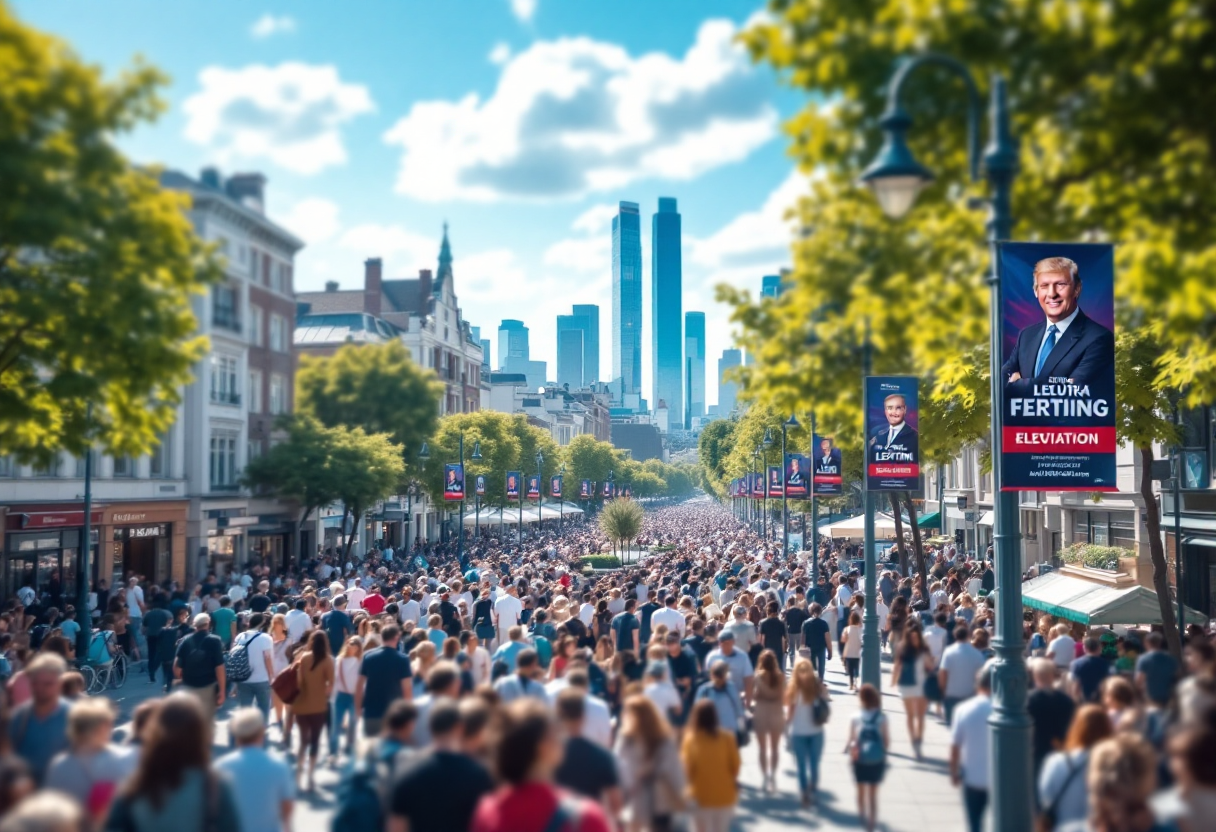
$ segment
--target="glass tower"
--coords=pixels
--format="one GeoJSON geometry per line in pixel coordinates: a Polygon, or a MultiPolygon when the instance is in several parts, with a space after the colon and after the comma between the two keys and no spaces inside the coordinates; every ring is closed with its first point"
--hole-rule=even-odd
{"type": "Polygon", "coordinates": [[[585,317],[574,315],[558,315],[557,320],[557,384],[562,385],[569,385],[570,389],[577,389],[585,385],[584,350],[584,338],[586,337],[587,321],[585,317]]]}
{"type": "Polygon", "coordinates": [[[657,408],[660,402],[666,403],[672,424],[682,424],[684,420],[683,381],[683,346],[681,219],[675,198],[659,197],[658,212],[652,217],[652,330],[653,406],[657,408]]]}
{"type": "Polygon", "coordinates": [[[719,390],[718,397],[718,416],[727,417],[736,409],[738,386],[736,382],[726,379],[727,371],[740,366],[743,360],[740,349],[728,349],[723,351],[718,363],[719,390]]]}
{"type": "Polygon", "coordinates": [[[522,321],[511,319],[505,319],[501,322],[498,332],[498,370],[506,370],[508,363],[529,360],[529,331],[522,321]]]}
{"type": "Polygon", "coordinates": [[[703,417],[705,413],[706,356],[705,345],[705,312],[688,311],[685,315],[685,372],[687,401],[685,423],[685,429],[692,430],[692,419],[703,417]]]}
{"type": "Polygon", "coordinates": [[[642,262],[639,206],[635,203],[621,201],[619,205],[618,215],[613,218],[612,231],[613,377],[620,380],[620,395],[640,393],[641,373],[642,287],[642,262]]]}
{"type": "Polygon", "coordinates": [[[598,305],[583,304],[572,306],[573,316],[586,318],[587,326],[583,335],[584,358],[583,363],[583,386],[589,385],[600,380],[600,346],[599,342],[600,326],[600,310],[598,305]]]}

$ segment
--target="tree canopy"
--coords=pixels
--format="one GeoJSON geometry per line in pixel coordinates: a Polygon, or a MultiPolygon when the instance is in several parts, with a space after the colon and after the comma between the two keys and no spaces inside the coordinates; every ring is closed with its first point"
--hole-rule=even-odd
{"type": "Polygon", "coordinates": [[[114,138],[154,119],[165,107],[156,90],[166,81],[159,71],[139,63],[114,80],[105,79],[98,68],[82,62],[63,42],[24,25],[0,2],[0,248],[0,453],[43,464],[62,449],[79,456],[96,442],[115,454],[146,454],[175,418],[182,387],[190,382],[192,366],[208,349],[191,309],[191,298],[221,276],[219,262],[196,236],[187,217],[188,199],[161,188],[153,171],[136,169],[115,146],[114,138]],[[93,404],[92,420],[86,424],[86,405],[93,404]]]}

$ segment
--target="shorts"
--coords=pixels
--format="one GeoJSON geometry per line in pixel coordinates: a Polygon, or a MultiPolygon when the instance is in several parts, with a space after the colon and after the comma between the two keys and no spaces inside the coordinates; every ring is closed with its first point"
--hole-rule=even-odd
{"type": "Polygon", "coordinates": [[[886,763],[865,763],[853,762],[854,777],[857,784],[879,784],[884,780],[886,763]]]}
{"type": "Polygon", "coordinates": [[[913,685],[899,687],[898,689],[901,699],[922,698],[926,698],[923,686],[913,685]]]}

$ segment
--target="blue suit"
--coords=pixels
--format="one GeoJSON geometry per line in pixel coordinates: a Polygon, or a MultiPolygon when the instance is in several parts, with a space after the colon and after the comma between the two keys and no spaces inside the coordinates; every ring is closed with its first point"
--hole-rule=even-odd
{"type": "Polygon", "coordinates": [[[1025,396],[1031,393],[1035,381],[1053,377],[1069,378],[1078,384],[1108,383],[1113,373],[1111,368],[1114,358],[1114,336],[1112,332],[1086,316],[1079,309],[1076,316],[1047,356],[1040,372],[1036,374],[1034,370],[1047,325],[1046,319],[1019,332],[1015,349],[1002,366],[1008,396],[1025,396]],[[1020,374],[1020,380],[1012,382],[1006,381],[1015,372],[1020,374]]]}

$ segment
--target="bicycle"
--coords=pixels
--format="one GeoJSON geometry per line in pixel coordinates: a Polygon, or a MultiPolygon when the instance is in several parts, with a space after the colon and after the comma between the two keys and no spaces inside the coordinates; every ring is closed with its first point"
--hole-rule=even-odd
{"type": "Polygon", "coordinates": [[[97,695],[108,689],[118,689],[124,686],[127,678],[129,661],[122,650],[117,650],[110,661],[102,664],[91,663],[87,661],[79,663],[79,669],[86,682],[86,692],[90,695],[97,695]]]}

